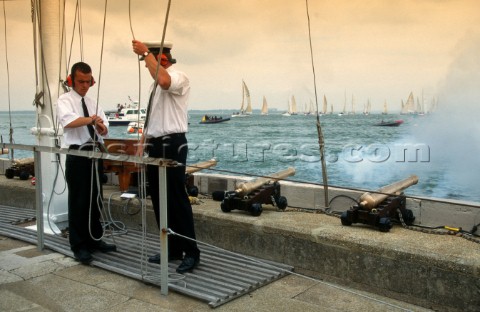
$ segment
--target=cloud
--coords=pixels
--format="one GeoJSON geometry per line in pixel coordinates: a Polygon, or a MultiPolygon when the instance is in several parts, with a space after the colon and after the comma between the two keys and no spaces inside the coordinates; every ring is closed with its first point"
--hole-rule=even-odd
{"type": "MultiPolygon", "coordinates": [[[[480,2],[473,0],[443,1],[432,0],[391,2],[381,1],[340,0],[336,1],[309,1],[314,56],[318,91],[325,94],[336,111],[341,110],[345,89],[349,95],[354,94],[360,104],[370,98],[374,110],[381,110],[386,99],[392,111],[398,111],[401,98],[405,99],[410,91],[420,93],[422,89],[433,88],[444,75],[452,57],[449,53],[454,45],[469,28],[479,28],[480,2]]],[[[191,108],[234,108],[238,101],[241,79],[246,79],[259,109],[263,94],[274,107],[283,109],[286,98],[295,93],[299,102],[309,101],[313,93],[313,82],[308,37],[305,1],[251,0],[238,1],[186,0],[172,3],[166,37],[174,42],[174,55],[179,61],[178,66],[187,71],[193,82],[191,108]]],[[[138,70],[136,59],[131,50],[132,28],[136,38],[142,40],[160,40],[162,33],[166,10],[166,3],[150,0],[118,0],[108,3],[102,69],[104,77],[116,77],[117,81],[103,83],[101,92],[107,102],[116,103],[127,96],[118,93],[119,83],[129,93],[137,88],[138,70]],[[130,77],[134,81],[133,86],[126,85],[130,77]]],[[[33,52],[30,48],[32,35],[29,1],[6,2],[9,27],[9,54],[27,60],[27,64],[17,64],[11,69],[13,95],[21,103],[30,103],[31,99],[18,86],[23,82],[22,88],[35,89],[31,82],[25,82],[23,77],[33,76],[33,52]]],[[[82,14],[85,58],[98,72],[100,62],[105,2],[93,0],[82,0],[82,14]]],[[[65,2],[68,15],[66,22],[68,49],[73,27],[73,10],[77,1],[70,0],[65,2]]],[[[72,59],[80,59],[78,30],[72,51],[72,59]]],[[[0,78],[0,94],[5,94],[5,78],[0,78]]],[[[0,64],[3,73],[4,64],[0,64]]]]}

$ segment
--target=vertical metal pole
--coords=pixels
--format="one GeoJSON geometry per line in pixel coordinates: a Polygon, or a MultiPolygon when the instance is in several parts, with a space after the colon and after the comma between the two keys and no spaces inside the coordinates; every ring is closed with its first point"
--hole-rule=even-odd
{"type": "Polygon", "coordinates": [[[34,150],[34,168],[36,180],[35,183],[36,214],[37,236],[37,249],[40,251],[44,249],[44,222],[43,207],[42,184],[41,173],[42,175],[41,164],[41,152],[34,150]]]}
{"type": "Polygon", "coordinates": [[[160,208],[159,206],[160,214],[160,233],[161,261],[160,265],[161,271],[161,294],[168,295],[168,229],[167,198],[167,189],[166,166],[159,166],[159,186],[160,208]]]}

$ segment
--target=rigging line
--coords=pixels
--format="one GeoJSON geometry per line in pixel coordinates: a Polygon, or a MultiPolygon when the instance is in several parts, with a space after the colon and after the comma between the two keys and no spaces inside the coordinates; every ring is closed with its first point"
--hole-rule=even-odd
{"type": "Polygon", "coordinates": [[[81,61],[85,60],[84,59],[83,40],[83,21],[81,17],[82,15],[81,11],[82,9],[81,0],[77,0],[77,2],[79,6],[79,8],[77,12],[78,13],[79,37],[80,47],[81,61]]]}
{"type": "MultiPolygon", "coordinates": [[[[97,208],[99,211],[101,217],[103,218],[102,210],[99,201],[103,201],[101,191],[101,186],[99,180],[98,164],[98,160],[92,159],[91,175],[90,188],[90,196],[89,219],[89,231],[90,237],[94,240],[98,241],[102,239],[105,235],[105,228],[100,238],[95,238],[91,230],[91,225],[90,221],[93,207],[92,206],[92,200],[94,184],[94,179],[96,179],[97,194],[96,198],[97,208]]],[[[99,100],[101,80],[102,63],[103,59],[104,44],[106,19],[107,12],[108,0],[105,0],[103,25],[101,46],[100,57],[99,72],[98,77],[98,88],[97,95],[96,108],[95,115],[98,115],[99,100]]],[[[92,138],[95,144],[97,135],[94,135],[92,138]]]]}
{"type": "Polygon", "coordinates": [[[100,55],[100,61],[99,68],[98,81],[96,110],[95,114],[97,115],[98,113],[99,101],[101,81],[102,66],[103,60],[104,44],[105,38],[106,20],[107,12],[108,0],[105,0],[104,15],[103,25],[102,34],[101,48],[100,55]]]}
{"type": "MultiPolygon", "coordinates": [[[[165,38],[168,21],[171,4],[171,0],[168,0],[167,8],[165,18],[160,47],[160,54],[159,52],[160,58],[163,52],[165,38]]],[[[158,86],[158,77],[159,69],[161,65],[161,62],[157,60],[156,73],[155,72],[154,83],[152,93],[152,94],[149,101],[153,101],[158,86]]],[[[147,115],[145,120],[148,120],[151,112],[147,111],[147,115]]]]}
{"type": "Polygon", "coordinates": [[[66,66],[67,71],[66,76],[68,76],[68,70],[70,67],[71,60],[73,48],[73,44],[75,35],[75,31],[77,23],[77,18],[79,6],[78,8],[78,0],[75,9],[74,20],[73,25],[72,36],[70,44],[70,50],[67,63],[66,66]]]}
{"type": "Polygon", "coordinates": [[[308,29],[310,49],[312,67],[314,83],[315,98],[317,111],[316,112],[316,118],[317,122],[316,123],[318,135],[321,162],[322,170],[322,176],[324,188],[325,207],[328,207],[329,200],[328,199],[328,180],[326,168],[324,146],[325,144],[320,122],[318,105],[318,101],[316,83],[316,76],[313,56],[313,52],[311,34],[310,19],[308,7],[308,0],[306,0],[306,12],[308,25],[308,29]]]}
{"type": "Polygon", "coordinates": [[[129,0],[128,10],[129,16],[129,23],[132,36],[133,39],[135,39],[135,37],[132,24],[131,11],[131,0],[129,0]]]}
{"type": "Polygon", "coordinates": [[[35,35],[37,30],[36,27],[36,17],[34,7],[34,0],[31,0],[31,12],[32,26],[33,30],[32,31],[33,36],[34,56],[35,79],[35,86],[37,87],[36,90],[38,90],[39,85],[38,72],[38,68],[36,60],[38,56],[36,46],[37,48],[37,39],[35,35]]]}
{"type": "Polygon", "coordinates": [[[353,290],[328,282],[321,280],[302,274],[291,271],[260,260],[252,257],[235,252],[195,239],[183,235],[175,232],[169,228],[167,230],[169,235],[175,235],[185,239],[214,249],[219,250],[232,255],[260,264],[271,267],[284,272],[284,273],[297,276],[315,282],[337,289],[343,291],[347,292],[372,301],[396,308],[403,311],[413,311],[402,307],[373,297],[368,295],[363,294],[358,291],[353,290]]]}
{"type": "MultiPolygon", "coordinates": [[[[141,103],[142,103],[141,98],[141,64],[140,57],[137,57],[138,77],[138,83],[139,81],[138,88],[139,92],[138,93],[138,108],[137,121],[138,127],[140,130],[140,115],[142,106],[141,103]]],[[[128,12],[129,16],[129,23],[132,36],[132,37],[135,41],[135,36],[132,23],[131,6],[131,0],[129,0],[128,12]]],[[[137,140],[140,140],[140,131],[137,130],[137,140]]]]}
{"type": "MultiPolygon", "coordinates": [[[[9,131],[9,139],[10,143],[14,143],[13,136],[13,130],[11,108],[10,84],[9,66],[8,57],[8,48],[7,31],[6,10],[5,5],[5,1],[2,1],[3,3],[4,28],[4,32],[5,52],[6,70],[7,72],[7,93],[9,112],[9,122],[10,126],[9,131]]],[[[9,155],[12,161],[14,160],[14,150],[10,148],[9,154],[11,155],[9,155]]]]}

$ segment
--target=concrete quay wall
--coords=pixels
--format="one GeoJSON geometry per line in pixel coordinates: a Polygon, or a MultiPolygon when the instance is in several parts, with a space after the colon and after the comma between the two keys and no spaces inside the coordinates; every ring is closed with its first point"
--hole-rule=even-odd
{"type": "MultiPolygon", "coordinates": [[[[364,225],[342,226],[339,219],[319,213],[306,212],[292,207],[323,208],[323,194],[318,194],[318,187],[282,182],[282,195],[286,196],[290,206],[283,212],[265,204],[263,213],[256,218],[243,211],[221,212],[220,202],[201,197],[201,203],[193,206],[197,237],[199,241],[246,255],[280,262],[294,266],[296,272],[317,278],[376,293],[439,311],[477,311],[480,304],[480,245],[452,235],[434,235],[407,230],[395,225],[388,234],[364,225]]],[[[9,180],[0,175],[0,204],[22,208],[35,209],[35,187],[28,181],[21,181],[17,178],[9,180]]],[[[129,228],[141,228],[141,214],[137,212],[140,204],[137,200],[121,200],[117,187],[106,185],[104,198],[114,220],[123,222],[129,228]]],[[[201,193],[223,190],[233,190],[236,183],[244,178],[201,174],[195,174],[195,182],[201,193]]],[[[448,207],[434,206],[415,199],[408,202],[418,220],[427,222],[426,216],[436,210],[444,209],[448,212],[448,207]]],[[[158,232],[149,200],[147,200],[147,229],[152,232],[158,232]]],[[[333,205],[335,210],[347,210],[351,202],[344,198],[333,205]]],[[[337,190],[331,189],[331,197],[337,196],[337,190]]],[[[458,214],[470,212],[458,208],[458,214]]],[[[359,193],[352,192],[351,196],[357,198],[359,193]]]]}

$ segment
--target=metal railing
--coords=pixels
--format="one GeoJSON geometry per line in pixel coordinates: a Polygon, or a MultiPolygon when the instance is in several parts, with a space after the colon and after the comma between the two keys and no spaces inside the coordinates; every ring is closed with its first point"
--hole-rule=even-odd
{"type": "Polygon", "coordinates": [[[99,159],[121,161],[126,161],[141,165],[154,165],[158,166],[159,181],[160,209],[160,251],[161,259],[160,263],[161,275],[161,292],[164,296],[168,294],[168,237],[167,195],[166,186],[167,185],[166,172],[167,167],[183,165],[171,160],[161,158],[143,157],[118,153],[114,153],[95,151],[72,150],[48,146],[3,143],[0,147],[4,148],[31,151],[34,155],[34,164],[36,180],[35,196],[36,200],[37,236],[37,247],[40,251],[44,249],[44,226],[43,195],[42,179],[37,178],[42,176],[41,159],[42,161],[42,153],[65,154],[91,158],[92,159],[99,159]]]}

